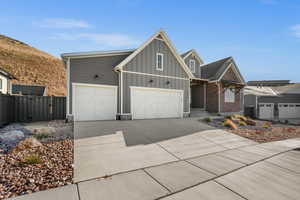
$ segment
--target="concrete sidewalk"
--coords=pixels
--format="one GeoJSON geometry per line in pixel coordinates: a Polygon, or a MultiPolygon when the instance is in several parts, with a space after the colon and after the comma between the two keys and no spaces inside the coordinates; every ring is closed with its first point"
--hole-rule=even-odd
{"type": "MultiPolygon", "coordinates": [[[[166,141],[159,145],[164,145],[170,152],[171,158],[177,158],[177,160],[162,164],[141,168],[127,172],[121,172],[117,174],[103,178],[96,178],[89,180],[79,182],[75,184],[51,190],[36,193],[15,198],[15,200],[35,200],[39,199],[74,200],[96,200],[100,199],[115,200],[152,200],[156,199],[173,200],[195,200],[199,199],[216,200],[237,200],[246,199],[250,200],[269,199],[299,199],[300,195],[300,176],[299,171],[300,155],[300,151],[292,149],[300,148],[300,139],[292,139],[264,144],[253,144],[232,149],[228,149],[218,152],[213,151],[208,154],[200,147],[195,135],[188,138],[178,138],[175,140],[166,141]],[[193,149],[201,155],[189,158],[197,153],[190,153],[193,149]],[[191,149],[189,145],[195,145],[191,149]]],[[[216,141],[223,135],[216,133],[206,137],[216,137],[216,141]]],[[[235,140],[233,136],[229,140],[235,140]]]]}

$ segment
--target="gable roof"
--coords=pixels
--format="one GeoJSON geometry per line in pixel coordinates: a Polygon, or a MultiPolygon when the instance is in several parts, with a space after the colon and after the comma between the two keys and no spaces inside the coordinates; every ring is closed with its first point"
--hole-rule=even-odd
{"type": "Polygon", "coordinates": [[[173,54],[180,65],[190,78],[194,78],[194,76],[193,74],[186,65],[183,59],[179,55],[166,34],[163,30],[160,30],[151,37],[145,42],[137,49],[127,57],[113,69],[116,71],[119,71],[123,69],[124,66],[128,63],[144,49],[155,39],[163,40],[169,48],[173,54]]]}
{"type": "Polygon", "coordinates": [[[0,68],[0,75],[1,75],[9,79],[17,79],[15,77],[6,71],[0,68]]]}
{"type": "Polygon", "coordinates": [[[220,81],[227,71],[229,69],[232,67],[234,72],[243,84],[245,84],[245,81],[242,76],[234,61],[232,57],[228,57],[223,59],[207,64],[201,66],[202,78],[207,79],[211,82],[213,82],[220,81]]]}
{"type": "Polygon", "coordinates": [[[181,56],[184,60],[189,57],[189,56],[193,54],[201,65],[202,64],[204,63],[202,59],[201,59],[199,55],[195,49],[192,49],[182,54],[181,55],[181,56]]]}

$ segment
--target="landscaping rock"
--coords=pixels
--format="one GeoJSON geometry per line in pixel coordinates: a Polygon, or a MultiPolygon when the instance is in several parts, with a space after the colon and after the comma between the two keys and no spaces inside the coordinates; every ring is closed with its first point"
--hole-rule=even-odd
{"type": "Polygon", "coordinates": [[[26,139],[25,140],[20,142],[16,147],[14,151],[22,151],[24,150],[33,148],[43,146],[42,143],[41,143],[36,139],[32,137],[26,139]]]}
{"type": "Polygon", "coordinates": [[[236,128],[237,130],[237,125],[231,120],[230,119],[226,119],[224,122],[224,126],[229,127],[235,130],[236,128]]]}
{"type": "Polygon", "coordinates": [[[22,131],[18,130],[14,130],[6,132],[0,134],[0,140],[5,141],[3,142],[17,140],[24,138],[24,133],[22,131]]]}
{"type": "Polygon", "coordinates": [[[256,122],[253,120],[248,119],[245,121],[247,125],[254,126],[256,126],[256,122]]]}

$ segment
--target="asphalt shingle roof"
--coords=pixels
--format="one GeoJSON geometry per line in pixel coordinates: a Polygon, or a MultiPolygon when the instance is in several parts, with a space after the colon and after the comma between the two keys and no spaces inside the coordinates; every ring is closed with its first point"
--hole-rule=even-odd
{"type": "Polygon", "coordinates": [[[228,57],[208,64],[202,65],[201,68],[202,78],[207,79],[208,79],[211,81],[216,80],[220,79],[219,78],[223,73],[231,62],[232,61],[232,57],[228,57]]]}
{"type": "Polygon", "coordinates": [[[294,83],[296,84],[291,84],[283,86],[279,86],[273,87],[271,88],[279,94],[300,94],[300,83],[294,83]]]}

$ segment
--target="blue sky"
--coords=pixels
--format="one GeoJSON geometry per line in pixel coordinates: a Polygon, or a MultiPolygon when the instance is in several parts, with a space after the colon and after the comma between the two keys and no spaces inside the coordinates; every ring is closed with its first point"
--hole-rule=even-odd
{"type": "Polygon", "coordinates": [[[195,48],[206,63],[229,56],[233,56],[246,80],[288,79],[300,83],[300,0],[218,0],[202,1],[198,0],[184,1],[165,1],[119,0],[105,1],[101,0],[87,1],[66,0],[62,1],[53,0],[49,1],[21,0],[17,1],[2,1],[0,7],[0,33],[25,42],[32,46],[56,56],[66,52],[120,49],[136,48],[156,31],[162,28],[166,31],[179,53],[195,48]]]}

